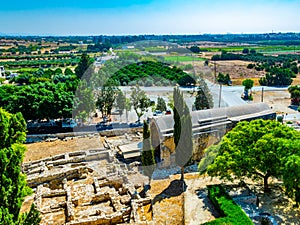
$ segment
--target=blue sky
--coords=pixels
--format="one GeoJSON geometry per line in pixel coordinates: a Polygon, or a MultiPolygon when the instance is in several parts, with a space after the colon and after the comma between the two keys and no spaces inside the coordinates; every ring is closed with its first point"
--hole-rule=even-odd
{"type": "Polygon", "coordinates": [[[125,0],[121,1],[112,0],[108,1],[90,0],[79,1],[69,0],[26,0],[11,0],[1,2],[0,13],[0,33],[11,34],[38,35],[98,35],[102,34],[109,35],[132,34],[192,34],[215,33],[251,33],[280,32],[300,32],[300,0],[272,0],[262,1],[256,0],[248,1],[226,0],[133,0],[129,1],[125,0]]]}

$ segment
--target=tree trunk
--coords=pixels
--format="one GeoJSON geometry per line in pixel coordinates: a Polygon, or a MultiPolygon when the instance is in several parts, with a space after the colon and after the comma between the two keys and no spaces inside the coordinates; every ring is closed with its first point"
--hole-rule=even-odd
{"type": "Polygon", "coordinates": [[[269,190],[268,178],[270,177],[269,172],[266,172],[268,173],[264,176],[263,180],[264,178],[264,192],[268,192],[269,190]]]}
{"type": "Polygon", "coordinates": [[[181,170],[181,179],[179,180],[184,181],[184,167],[182,165],[181,170]]]}

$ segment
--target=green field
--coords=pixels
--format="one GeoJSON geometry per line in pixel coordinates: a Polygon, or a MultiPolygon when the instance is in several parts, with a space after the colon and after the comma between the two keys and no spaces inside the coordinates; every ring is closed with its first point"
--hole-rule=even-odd
{"type": "Polygon", "coordinates": [[[204,61],[207,59],[197,57],[189,56],[165,56],[164,59],[165,61],[174,62],[185,62],[200,61],[204,61]]]}
{"type": "Polygon", "coordinates": [[[293,46],[279,45],[253,45],[249,46],[231,46],[215,47],[211,47],[199,48],[203,51],[215,52],[219,52],[223,50],[229,52],[243,52],[241,51],[245,48],[251,49],[255,49],[257,52],[264,53],[271,53],[269,54],[277,53],[288,52],[292,53],[295,51],[300,51],[300,46],[298,45],[293,46]]]}

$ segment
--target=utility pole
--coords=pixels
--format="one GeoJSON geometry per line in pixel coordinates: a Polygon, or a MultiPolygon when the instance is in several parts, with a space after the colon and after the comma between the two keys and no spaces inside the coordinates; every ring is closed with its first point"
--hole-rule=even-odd
{"type": "Polygon", "coordinates": [[[264,87],[262,87],[262,93],[261,98],[261,102],[263,102],[263,97],[264,91],[264,87]]]}
{"type": "Polygon", "coordinates": [[[219,109],[221,106],[221,101],[222,87],[222,83],[218,83],[220,84],[219,98],[219,109]]]}
{"type": "Polygon", "coordinates": [[[214,61],[214,74],[215,84],[217,82],[216,73],[216,61],[214,61]]]}

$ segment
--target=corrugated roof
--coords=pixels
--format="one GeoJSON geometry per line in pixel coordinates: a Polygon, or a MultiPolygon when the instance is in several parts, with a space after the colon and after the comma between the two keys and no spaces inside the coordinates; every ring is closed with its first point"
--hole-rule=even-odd
{"type": "MultiPolygon", "coordinates": [[[[192,122],[193,128],[199,127],[201,121],[210,121],[208,120],[217,121],[221,121],[227,118],[229,120],[233,121],[237,121],[254,118],[266,115],[270,115],[276,113],[265,103],[250,103],[252,104],[247,104],[239,106],[235,106],[223,108],[218,108],[196,111],[191,111],[192,122]]],[[[169,132],[173,130],[174,123],[172,115],[163,116],[159,117],[153,119],[161,133],[165,133],[169,131],[169,132]]]]}

